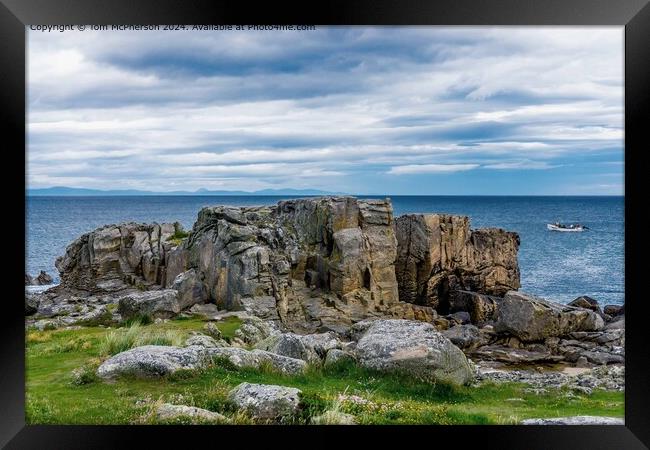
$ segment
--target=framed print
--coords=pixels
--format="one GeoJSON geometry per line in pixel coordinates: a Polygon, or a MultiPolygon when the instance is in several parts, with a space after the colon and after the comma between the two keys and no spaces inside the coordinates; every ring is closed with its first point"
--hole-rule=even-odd
{"type": "Polygon", "coordinates": [[[645,1],[516,2],[337,2],[310,10],[247,9],[233,3],[176,2],[2,2],[1,15],[3,117],[14,143],[6,149],[9,187],[24,190],[24,200],[15,203],[7,236],[16,234],[16,216],[24,214],[24,246],[9,238],[25,268],[24,309],[7,299],[2,375],[4,413],[1,442],[9,448],[120,448],[139,438],[176,446],[194,440],[255,435],[263,439],[321,436],[334,444],[344,439],[436,433],[455,445],[469,437],[494,448],[647,448],[647,347],[642,336],[647,307],[640,292],[641,224],[640,163],[648,114],[650,8],[645,1]]]}

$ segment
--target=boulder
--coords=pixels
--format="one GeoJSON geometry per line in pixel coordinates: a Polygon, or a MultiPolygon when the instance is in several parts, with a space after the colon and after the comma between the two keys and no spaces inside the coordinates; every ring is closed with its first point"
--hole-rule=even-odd
{"type": "Polygon", "coordinates": [[[590,362],[594,364],[600,365],[615,364],[625,364],[625,359],[624,354],[617,354],[609,352],[603,351],[593,351],[585,350],[580,353],[580,356],[584,357],[590,362]]]}
{"type": "Polygon", "coordinates": [[[195,304],[186,311],[189,313],[202,318],[210,320],[219,320],[225,316],[223,315],[229,312],[223,310],[219,310],[215,304],[207,303],[205,304],[195,304]]]}
{"type": "Polygon", "coordinates": [[[421,322],[393,319],[385,320],[381,319],[372,322],[358,342],[355,351],[359,363],[364,367],[381,371],[393,371],[406,373],[427,381],[441,381],[456,384],[467,384],[473,379],[473,372],[467,359],[461,350],[453,344],[430,324],[421,322]]]}
{"type": "Polygon", "coordinates": [[[265,365],[269,366],[282,373],[294,375],[303,373],[307,367],[307,363],[302,360],[280,355],[257,349],[249,351],[244,349],[231,347],[209,349],[209,354],[211,358],[222,358],[228,360],[229,363],[239,368],[249,368],[258,369],[265,365]]]}
{"type": "Polygon", "coordinates": [[[521,422],[522,425],[624,425],[624,419],[612,417],[592,416],[570,416],[572,417],[550,418],[542,418],[526,419],[521,422]]]}
{"type": "Polygon", "coordinates": [[[567,304],[567,305],[591,310],[600,314],[603,312],[600,307],[598,301],[588,296],[581,296],[567,304]]]}
{"type": "Polygon", "coordinates": [[[178,299],[178,292],[173,289],[165,289],[161,290],[136,292],[131,293],[119,298],[118,303],[118,312],[124,319],[128,319],[145,315],[154,318],[168,319],[174,317],[180,313],[182,309],[178,299]]]}
{"type": "Polygon", "coordinates": [[[202,344],[181,347],[148,345],[134,348],[118,354],[106,360],[97,370],[98,377],[109,379],[124,375],[132,375],[138,377],[158,377],[168,375],[180,370],[192,370],[204,368],[219,358],[225,359],[235,366],[241,368],[254,368],[258,369],[264,365],[269,366],[280,372],[287,374],[300,374],[306,369],[306,363],[301,360],[290,358],[260,350],[249,351],[245,349],[205,345],[205,338],[201,338],[202,344]]]}
{"type": "Polygon", "coordinates": [[[398,245],[396,269],[400,301],[432,306],[444,314],[449,310],[449,294],[456,290],[466,290],[489,295],[503,295],[506,291],[520,288],[517,254],[520,242],[519,236],[515,233],[493,228],[470,230],[468,217],[443,214],[408,214],[395,219],[395,229],[398,245]]]}
{"type": "Polygon", "coordinates": [[[109,379],[125,375],[132,375],[138,377],[158,377],[168,375],[182,369],[194,370],[207,363],[205,349],[199,346],[192,346],[183,348],[168,346],[147,345],[131,349],[113,356],[102,363],[97,370],[97,375],[102,378],[109,379]]]}
{"type": "Polygon", "coordinates": [[[49,285],[53,283],[53,279],[49,274],[42,270],[41,270],[35,280],[35,284],[40,285],[49,285]]]}
{"type": "Polygon", "coordinates": [[[222,339],[222,334],[215,322],[208,322],[203,326],[203,330],[206,334],[214,339],[222,339]]]}
{"type": "Polygon", "coordinates": [[[184,310],[196,304],[204,304],[208,298],[206,286],[201,280],[195,269],[191,269],[178,275],[173,282],[171,288],[178,292],[178,302],[181,310],[184,310]]]}
{"type": "Polygon", "coordinates": [[[596,313],[592,311],[551,302],[516,291],[509,291],[499,303],[495,331],[499,333],[505,333],[516,336],[523,342],[541,341],[548,337],[563,336],[575,331],[595,331],[603,328],[604,324],[603,319],[596,313]]]}
{"type": "Polygon", "coordinates": [[[220,423],[227,422],[227,418],[220,414],[208,410],[190,406],[182,405],[175,405],[167,403],[163,403],[156,408],[156,416],[158,420],[165,421],[171,421],[189,419],[190,423],[202,424],[205,423],[220,423]]]}
{"type": "Polygon", "coordinates": [[[235,332],[235,337],[249,345],[254,345],[272,335],[275,331],[268,322],[266,322],[259,318],[252,316],[254,317],[245,318],[240,326],[235,332]]]}
{"type": "Polygon", "coordinates": [[[303,360],[309,363],[316,364],[321,362],[320,357],[313,347],[305,344],[299,335],[291,333],[284,333],[272,336],[256,344],[256,348],[280,355],[303,360]]]}
{"type": "Polygon", "coordinates": [[[606,305],[603,310],[604,314],[610,315],[610,316],[614,317],[625,314],[624,313],[624,309],[625,311],[624,305],[606,305]]]}
{"type": "Polygon", "coordinates": [[[53,278],[45,271],[41,270],[37,276],[33,277],[26,273],[25,276],[25,286],[31,285],[36,286],[40,286],[49,285],[53,283],[53,278]]]}
{"type": "Polygon", "coordinates": [[[352,353],[342,350],[333,348],[329,350],[326,355],[324,362],[324,366],[329,366],[341,363],[342,362],[347,361],[351,362],[355,361],[355,357],[352,353]]]}
{"type": "Polygon", "coordinates": [[[469,324],[471,320],[470,321],[470,316],[468,312],[463,311],[460,311],[450,314],[446,317],[451,322],[453,322],[457,324],[469,324]]]}
{"type": "Polygon", "coordinates": [[[450,340],[453,344],[462,349],[467,349],[474,348],[485,343],[485,339],[478,328],[473,325],[457,325],[441,332],[443,336],[450,340]]]}
{"type": "Polygon", "coordinates": [[[492,296],[475,292],[462,290],[454,290],[449,297],[449,312],[452,313],[463,311],[469,313],[471,323],[480,326],[491,322],[496,319],[496,313],[500,297],[492,296]]]}
{"type": "Polygon", "coordinates": [[[199,346],[211,348],[222,347],[228,347],[229,345],[226,341],[221,339],[217,340],[209,336],[202,334],[196,334],[189,337],[185,342],[185,346],[199,346]]]}
{"type": "Polygon", "coordinates": [[[314,351],[322,360],[326,355],[330,350],[338,349],[342,349],[344,345],[341,341],[336,333],[329,331],[330,332],[308,334],[299,336],[301,340],[306,347],[314,351]]]}
{"type": "Polygon", "coordinates": [[[282,386],[245,383],[242,383],[229,392],[228,399],[238,408],[256,419],[279,420],[289,419],[297,414],[300,409],[300,396],[301,392],[299,389],[282,386]]]}

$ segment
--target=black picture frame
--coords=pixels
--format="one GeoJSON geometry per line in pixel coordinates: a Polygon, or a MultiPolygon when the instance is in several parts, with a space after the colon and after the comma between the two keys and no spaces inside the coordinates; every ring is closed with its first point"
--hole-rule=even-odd
{"type": "Polygon", "coordinates": [[[251,434],[251,427],[222,427],[30,426],[25,425],[25,404],[24,315],[19,298],[25,293],[19,284],[21,266],[15,262],[26,252],[16,238],[5,241],[15,254],[10,258],[10,294],[5,296],[1,332],[2,363],[0,367],[0,444],[9,448],[130,448],[142,442],[149,446],[199,445],[196,439],[224,446],[234,437],[244,445],[256,445],[247,440],[254,436],[276,444],[309,446],[313,444],[348,445],[353,437],[382,439],[389,436],[415,446],[418,442],[461,447],[475,440],[483,448],[552,449],[641,449],[650,446],[650,421],[646,404],[650,397],[647,369],[650,351],[644,335],[649,301],[642,296],[644,263],[635,264],[635,257],[643,257],[642,220],[632,217],[644,210],[640,159],[647,150],[645,132],[650,120],[650,6],[647,0],[494,0],[396,1],[378,0],[336,1],[316,4],[308,2],[285,7],[269,2],[253,6],[242,1],[172,0],[117,1],[79,0],[0,0],[0,115],[6,127],[4,152],[6,185],[15,191],[15,202],[5,220],[10,226],[5,238],[20,233],[18,215],[26,211],[19,190],[25,188],[24,168],[26,144],[25,25],[36,24],[265,24],[462,25],[625,25],[625,231],[627,318],[625,426],[498,426],[396,427],[256,427],[251,434]]]}

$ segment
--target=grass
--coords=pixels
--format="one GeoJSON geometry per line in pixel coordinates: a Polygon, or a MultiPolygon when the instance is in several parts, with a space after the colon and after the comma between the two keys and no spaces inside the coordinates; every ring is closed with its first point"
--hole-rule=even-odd
{"type": "Polygon", "coordinates": [[[175,230],[174,234],[170,236],[167,240],[167,241],[171,242],[176,246],[180,244],[183,240],[189,236],[189,233],[184,231],[185,230],[180,229],[180,227],[175,225],[175,230]]]}
{"type": "MultiPolygon", "coordinates": [[[[234,424],[253,423],[252,419],[236,411],[227,398],[228,391],[242,382],[285,385],[302,389],[303,409],[293,422],[306,424],[329,410],[352,415],[359,424],[513,424],[527,418],[587,415],[624,417],[624,393],[595,390],[591,395],[577,395],[565,389],[553,390],[538,395],[526,391],[526,385],[513,383],[503,384],[486,383],[478,387],[457,387],[444,384],[427,384],[399,375],[380,374],[345,362],[326,368],[311,367],[301,376],[287,376],[271,370],[238,369],[224,361],[217,361],[209,368],[199,371],[185,371],[157,380],[126,378],[107,383],[95,378],[95,369],[106,355],[139,341],[143,341],[167,343],[180,336],[184,339],[192,331],[200,331],[206,322],[192,318],[147,325],[136,324],[120,329],[89,327],[76,330],[30,331],[27,336],[27,374],[26,411],[28,424],[120,424],[157,423],[151,408],[157,401],[195,406],[224,414],[234,424]]],[[[231,338],[241,322],[235,317],[217,324],[224,337],[231,338]]]]}

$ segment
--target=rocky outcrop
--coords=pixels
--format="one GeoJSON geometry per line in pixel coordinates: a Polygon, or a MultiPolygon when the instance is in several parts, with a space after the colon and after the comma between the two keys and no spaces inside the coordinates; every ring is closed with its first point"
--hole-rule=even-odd
{"type": "Polygon", "coordinates": [[[41,270],[38,275],[39,276],[33,277],[28,274],[25,274],[25,286],[31,285],[38,286],[49,285],[53,283],[53,278],[46,272],[41,270]]]}
{"type": "Polygon", "coordinates": [[[281,202],[275,207],[214,207],[201,210],[188,240],[177,252],[185,252],[183,259],[203,277],[211,301],[226,309],[244,308],[262,317],[279,321],[291,328],[313,331],[341,321],[360,320],[376,310],[386,310],[398,301],[394,264],[396,251],[395,239],[392,227],[392,207],[388,201],[378,200],[363,201],[347,197],[292,200],[281,202]]]}
{"type": "Polygon", "coordinates": [[[486,367],[482,367],[480,363],[477,367],[477,383],[488,381],[498,383],[509,382],[524,383],[536,390],[542,392],[548,389],[566,388],[573,391],[589,394],[595,389],[600,389],[620,392],[625,390],[625,368],[621,366],[601,366],[585,370],[579,373],[566,373],[558,371],[518,370],[502,370],[486,367]]]}
{"type": "Polygon", "coordinates": [[[245,345],[254,345],[273,335],[278,334],[278,332],[270,323],[266,322],[258,317],[253,316],[242,319],[243,321],[239,328],[235,332],[235,338],[245,345]]]}
{"type": "Polygon", "coordinates": [[[36,283],[34,284],[43,285],[49,285],[53,283],[53,278],[49,274],[44,271],[41,270],[36,278],[36,283]]]}
{"type": "Polygon", "coordinates": [[[25,315],[28,316],[35,314],[38,310],[40,304],[40,300],[38,295],[30,294],[25,293],[25,315]]]}
{"type": "Polygon", "coordinates": [[[178,297],[177,291],[170,289],[159,290],[140,292],[134,292],[119,298],[118,303],[118,311],[123,319],[130,319],[139,316],[148,316],[152,318],[160,318],[162,319],[174,317],[180,313],[182,309],[178,297]]]}
{"type": "Polygon", "coordinates": [[[61,275],[61,282],[66,288],[102,293],[116,291],[132,286],[149,287],[153,285],[166,285],[166,269],[165,262],[167,253],[174,247],[173,236],[180,228],[179,224],[149,224],[126,223],[118,225],[107,225],[79,237],[67,247],[65,255],[58,258],[55,264],[61,275]]]}
{"type": "Polygon", "coordinates": [[[324,197],[284,201],[270,207],[208,207],[201,210],[188,237],[179,241],[175,236],[182,235],[178,224],[149,225],[132,223],[108,225],[83,235],[68,246],[66,254],[57,260],[64,292],[83,291],[88,295],[123,294],[129,290],[151,290],[172,289],[178,292],[178,303],[182,310],[208,301],[221,309],[241,310],[299,333],[326,331],[343,332],[355,322],[371,317],[393,316],[421,320],[433,320],[437,315],[432,308],[399,301],[395,265],[397,250],[391,203],[387,200],[360,200],[350,197],[324,197]]]}
{"type": "Polygon", "coordinates": [[[598,314],[590,310],[558,304],[518,292],[509,291],[499,303],[497,310],[497,317],[495,325],[495,331],[508,333],[525,342],[540,341],[550,337],[564,336],[574,331],[596,331],[604,328],[604,321],[598,314]]]}
{"type": "Polygon", "coordinates": [[[473,377],[473,372],[467,359],[461,350],[453,344],[430,324],[421,322],[402,320],[380,320],[370,321],[358,342],[355,351],[356,356],[360,364],[365,367],[382,371],[403,372],[427,381],[440,381],[458,384],[465,384],[471,381],[473,377]]]}
{"type": "Polygon", "coordinates": [[[282,386],[245,383],[241,383],[231,391],[228,396],[229,400],[239,409],[245,412],[256,419],[275,420],[281,420],[290,418],[298,413],[300,409],[300,396],[301,392],[299,389],[282,386]]]}
{"type": "Polygon", "coordinates": [[[442,214],[410,214],[399,217],[395,222],[395,230],[398,243],[397,270],[396,274],[399,285],[399,294],[402,301],[431,306],[445,314],[449,309],[449,297],[455,290],[465,290],[484,294],[501,296],[510,290],[516,290],[520,287],[517,253],[520,244],[519,235],[496,228],[470,230],[468,217],[442,214]]]}
{"type": "MultiPolygon", "coordinates": [[[[75,240],[56,264],[61,273],[62,289],[94,295],[123,294],[127,291],[172,289],[178,293],[178,306],[183,310],[208,302],[221,309],[245,311],[266,321],[274,322],[282,329],[304,334],[325,331],[344,333],[354,323],[369,318],[391,317],[442,323],[434,307],[446,314],[451,311],[452,296],[463,290],[479,295],[499,295],[520,285],[516,256],[519,243],[517,234],[497,229],[470,230],[467,217],[440,215],[410,215],[394,220],[390,200],[362,200],[350,197],[323,197],[282,201],[275,206],[255,207],[208,207],[201,210],[189,235],[180,240],[175,237],[184,235],[178,224],[149,225],[132,223],[104,226],[75,240]]],[[[472,306],[472,322],[489,320],[494,312],[485,300],[472,306]]]]}
{"type": "Polygon", "coordinates": [[[201,277],[193,268],[176,276],[170,288],[178,293],[178,303],[181,310],[187,309],[196,304],[204,304],[208,298],[206,285],[202,281],[201,277]]]}

